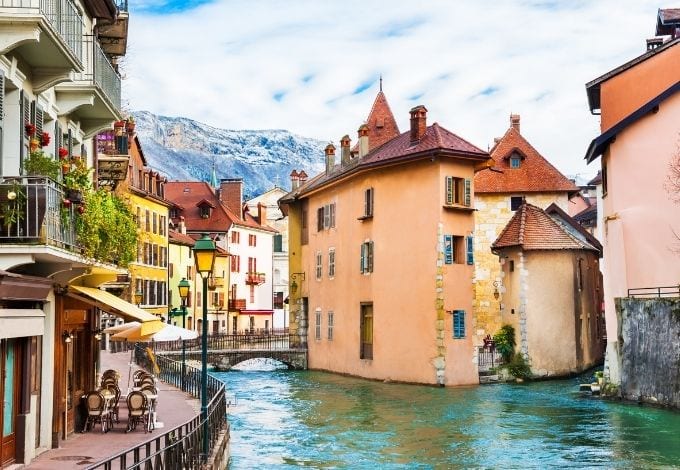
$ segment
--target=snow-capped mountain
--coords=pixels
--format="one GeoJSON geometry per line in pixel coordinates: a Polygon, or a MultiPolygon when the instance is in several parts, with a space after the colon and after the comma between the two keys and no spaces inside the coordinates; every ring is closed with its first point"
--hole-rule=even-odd
{"type": "Polygon", "coordinates": [[[270,189],[275,185],[285,189],[290,189],[290,174],[293,169],[304,170],[311,177],[323,170],[325,142],[296,135],[284,130],[228,130],[215,128],[187,118],[158,116],[146,111],[132,112],[136,122],[136,130],[149,166],[165,175],[171,180],[193,180],[210,181],[214,161],[218,181],[222,178],[243,178],[245,197],[253,197],[270,189]]]}

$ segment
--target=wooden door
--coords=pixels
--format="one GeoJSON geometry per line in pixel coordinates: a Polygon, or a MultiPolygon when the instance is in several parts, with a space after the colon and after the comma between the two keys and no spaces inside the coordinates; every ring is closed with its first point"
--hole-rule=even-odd
{"type": "Polygon", "coordinates": [[[15,462],[16,453],[15,432],[15,427],[18,404],[18,397],[17,388],[19,383],[18,378],[18,356],[16,353],[16,339],[4,339],[0,341],[0,398],[2,405],[2,413],[0,413],[0,466],[15,462]]]}

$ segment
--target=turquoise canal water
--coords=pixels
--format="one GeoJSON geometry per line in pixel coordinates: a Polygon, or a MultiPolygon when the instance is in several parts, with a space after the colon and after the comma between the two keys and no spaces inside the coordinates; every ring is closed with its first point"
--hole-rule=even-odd
{"type": "Polygon", "coordinates": [[[454,389],[373,382],[318,372],[262,371],[234,371],[214,374],[226,383],[229,397],[237,403],[228,410],[231,429],[231,469],[280,468],[377,468],[381,469],[490,468],[680,468],[680,413],[643,406],[608,402],[582,395],[578,391],[579,379],[512,385],[493,385],[454,389]]]}

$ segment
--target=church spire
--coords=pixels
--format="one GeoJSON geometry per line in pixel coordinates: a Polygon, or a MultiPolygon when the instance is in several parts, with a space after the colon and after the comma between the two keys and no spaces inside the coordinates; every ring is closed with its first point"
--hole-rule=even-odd
{"type": "Polygon", "coordinates": [[[381,73],[379,81],[379,91],[376,97],[366,122],[369,129],[369,151],[400,135],[396,121],[385,96],[382,89],[383,79],[381,73]]]}
{"type": "Polygon", "coordinates": [[[213,156],[212,161],[212,168],[210,184],[213,188],[217,189],[218,188],[218,184],[216,172],[215,156],[213,156]]]}

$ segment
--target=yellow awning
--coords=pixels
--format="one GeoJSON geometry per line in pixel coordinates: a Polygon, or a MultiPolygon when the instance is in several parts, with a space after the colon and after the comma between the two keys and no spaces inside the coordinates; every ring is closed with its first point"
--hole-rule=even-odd
{"type": "Polygon", "coordinates": [[[70,285],[69,289],[72,294],[83,294],[77,297],[86,302],[112,314],[123,317],[127,321],[137,321],[141,323],[141,331],[143,335],[148,335],[161,330],[164,326],[163,322],[156,316],[108,292],[95,288],[70,285]]]}

